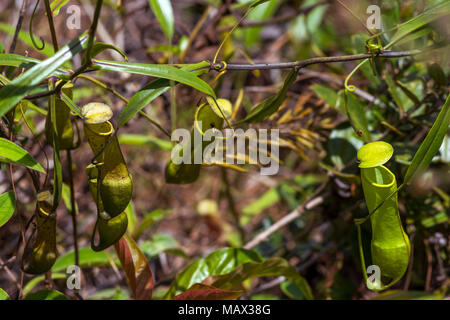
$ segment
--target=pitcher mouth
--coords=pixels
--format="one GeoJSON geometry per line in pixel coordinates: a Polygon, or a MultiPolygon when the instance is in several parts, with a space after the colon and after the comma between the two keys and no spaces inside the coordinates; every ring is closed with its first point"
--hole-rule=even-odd
{"type": "Polygon", "coordinates": [[[396,182],[395,175],[387,168],[383,165],[380,166],[371,168],[363,168],[360,170],[375,170],[379,168],[379,169],[383,170],[383,173],[381,174],[386,174],[388,175],[388,179],[390,179],[390,181],[391,182],[382,184],[378,183],[368,180],[366,175],[364,173],[362,176],[363,180],[364,179],[373,186],[379,188],[388,188],[392,187],[395,183],[396,182]]]}

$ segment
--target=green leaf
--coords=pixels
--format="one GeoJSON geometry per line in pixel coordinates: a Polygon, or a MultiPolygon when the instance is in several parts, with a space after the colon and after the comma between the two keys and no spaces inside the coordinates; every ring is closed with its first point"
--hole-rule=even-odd
{"type": "Polygon", "coordinates": [[[170,0],[149,0],[149,3],[166,37],[169,41],[172,39],[174,31],[174,20],[173,11],[170,0]]]}
{"type": "Polygon", "coordinates": [[[0,289],[0,300],[9,300],[10,298],[8,294],[1,288],[0,289]]]}
{"type": "Polygon", "coordinates": [[[371,300],[439,300],[443,299],[442,293],[437,292],[433,293],[424,291],[418,291],[412,290],[414,291],[394,290],[390,290],[379,294],[372,298],[371,300]]]}
{"type": "Polygon", "coordinates": [[[362,137],[365,142],[371,142],[371,135],[368,126],[366,115],[364,111],[363,106],[360,101],[353,93],[349,92],[345,92],[345,104],[347,115],[352,126],[357,134],[362,137]]]}
{"type": "Polygon", "coordinates": [[[118,72],[125,72],[134,74],[138,74],[171,80],[185,84],[209,95],[216,96],[212,88],[204,81],[191,73],[174,67],[169,65],[161,65],[137,63],[120,62],[101,60],[93,60],[93,69],[100,70],[118,72]]]}
{"type": "Polygon", "coordinates": [[[399,109],[399,113],[401,119],[402,118],[405,112],[404,102],[405,100],[404,94],[400,87],[397,86],[395,82],[387,72],[385,74],[385,79],[388,86],[389,90],[395,102],[395,103],[399,109]]]}
{"type": "Polygon", "coordinates": [[[317,97],[318,96],[326,102],[330,107],[334,108],[336,107],[337,97],[337,93],[333,90],[327,87],[320,85],[315,84],[309,87],[316,93],[317,97]]]}
{"type": "Polygon", "coordinates": [[[450,14],[450,1],[443,1],[443,2],[430,8],[417,16],[399,25],[396,32],[392,37],[390,43],[384,48],[388,48],[390,47],[409,34],[419,29],[435,20],[439,19],[450,14]]]}
{"type": "MultiPolygon", "coordinates": [[[[88,268],[101,265],[107,265],[109,262],[107,254],[103,251],[95,252],[89,247],[79,248],[79,263],[80,267],[84,268],[88,268]]],[[[70,251],[63,255],[58,258],[52,268],[52,272],[57,272],[66,271],[67,267],[74,264],[75,259],[75,255],[74,251],[70,251]]],[[[111,259],[116,260],[115,254],[111,259]]]]}
{"type": "Polygon", "coordinates": [[[15,199],[13,190],[2,194],[0,194],[0,227],[2,226],[10,219],[14,212],[15,208],[15,199]]]}
{"type": "MultiPolygon", "coordinates": [[[[0,65],[7,66],[19,67],[20,68],[28,69],[41,62],[41,60],[36,59],[16,54],[9,54],[3,53],[5,54],[0,54],[0,65]]],[[[53,74],[57,76],[64,76],[68,74],[69,72],[68,70],[61,68],[54,71],[53,74]]]]}
{"type": "Polygon", "coordinates": [[[208,277],[214,275],[222,275],[230,272],[238,266],[251,261],[262,262],[263,258],[259,254],[254,251],[250,250],[235,248],[225,248],[213,252],[205,258],[197,259],[192,263],[183,271],[177,275],[173,283],[164,298],[169,299],[180,293],[185,291],[193,285],[201,282],[208,277]]]}
{"type": "Polygon", "coordinates": [[[241,290],[226,290],[215,288],[215,287],[203,284],[195,284],[186,291],[172,298],[172,300],[232,300],[236,299],[242,295],[243,291],[241,290]]]}
{"type": "Polygon", "coordinates": [[[450,95],[449,95],[431,129],[420,146],[407,170],[403,183],[407,184],[413,180],[417,175],[427,169],[432,159],[439,149],[447,132],[450,122],[450,95]]]}
{"type": "Polygon", "coordinates": [[[296,79],[298,70],[294,68],[287,75],[283,86],[277,94],[264,100],[264,101],[252,109],[245,119],[237,122],[236,124],[243,122],[252,123],[262,121],[264,120],[277,111],[280,106],[284,100],[287,94],[289,88],[296,79]]]}
{"type": "Polygon", "coordinates": [[[68,0],[53,0],[50,4],[51,12],[52,10],[53,17],[56,17],[59,13],[59,12],[63,6],[67,4],[70,1],[68,0]]]}
{"type": "Polygon", "coordinates": [[[81,109],[75,104],[73,100],[62,91],[61,92],[61,99],[75,114],[81,118],[83,118],[81,111],[81,109]]]}
{"type": "MultiPolygon", "coordinates": [[[[45,277],[45,274],[33,278],[24,286],[22,294],[25,296],[27,296],[40,282],[44,281],[46,276],[45,277]]],[[[67,274],[63,273],[52,273],[51,277],[53,280],[58,279],[65,279],[69,276],[67,274]]]]}
{"type": "Polygon", "coordinates": [[[51,57],[37,64],[29,69],[2,88],[0,90],[0,116],[3,116],[25,97],[28,93],[42,81],[50,75],[63,64],[70,59],[84,48],[87,42],[87,36],[80,36],[62,48],[51,57]]]}
{"type": "Polygon", "coordinates": [[[280,287],[284,294],[290,298],[290,299],[299,300],[303,298],[304,298],[304,296],[302,292],[295,283],[294,283],[290,281],[285,281],[280,284],[280,287]]]}
{"type": "Polygon", "coordinates": [[[46,290],[41,290],[30,294],[25,297],[24,300],[68,300],[66,296],[60,292],[56,290],[50,290],[44,289],[46,290]]]}
{"type": "Polygon", "coordinates": [[[26,151],[14,143],[10,141],[0,137],[0,162],[12,163],[18,165],[26,167],[40,172],[45,173],[45,172],[41,165],[26,151]]]}
{"type": "MultiPolygon", "coordinates": [[[[102,52],[109,49],[113,50],[117,52],[127,61],[128,61],[128,59],[124,52],[115,46],[110,44],[100,43],[102,42],[96,42],[92,47],[91,54],[91,58],[93,58],[102,52]]],[[[85,56],[83,56],[83,60],[82,63],[84,63],[85,56]]]]}
{"type": "Polygon", "coordinates": [[[247,279],[255,277],[280,276],[285,276],[290,281],[294,283],[302,292],[306,299],[313,299],[312,291],[307,282],[285,259],[276,257],[266,260],[263,262],[249,262],[239,266],[229,273],[224,275],[216,276],[207,279],[202,283],[210,285],[220,289],[230,290],[240,286],[247,279]]]}
{"type": "Polygon", "coordinates": [[[168,151],[172,150],[173,146],[171,142],[166,140],[161,139],[147,135],[135,134],[120,134],[118,138],[119,138],[119,143],[121,144],[135,146],[147,146],[156,147],[168,151]]]}
{"type": "MultiPolygon", "coordinates": [[[[34,49],[35,48],[31,40],[29,33],[23,30],[20,30],[18,35],[18,39],[29,47],[34,49]]],[[[0,31],[2,31],[12,36],[15,34],[15,26],[13,27],[8,24],[4,23],[0,23],[0,31]]],[[[53,54],[53,46],[49,43],[46,42],[44,48],[38,52],[50,58],[53,54]]]]}
{"type": "Polygon", "coordinates": [[[144,241],[140,246],[143,253],[151,259],[152,258],[157,256],[161,253],[171,249],[176,249],[179,245],[177,241],[169,234],[165,234],[159,233],[161,234],[154,234],[151,241],[144,241]]]}
{"type": "Polygon", "coordinates": [[[168,210],[157,209],[145,215],[144,219],[142,220],[134,233],[134,237],[135,239],[139,239],[143,232],[148,228],[152,226],[155,222],[160,220],[170,213],[172,211],[168,210]]]}
{"type": "MultiPolygon", "coordinates": [[[[170,82],[166,79],[158,79],[151,82],[135,93],[124,108],[119,115],[118,120],[118,127],[122,126],[126,123],[137,113],[145,107],[152,101],[159,96],[170,89],[170,82]]],[[[196,76],[201,74],[207,72],[207,69],[195,70],[209,66],[209,63],[205,61],[199,63],[183,67],[179,70],[188,71],[193,71],[192,73],[196,76]]]]}
{"type": "Polygon", "coordinates": [[[250,5],[249,8],[252,8],[264,3],[269,1],[271,0],[257,0],[253,1],[250,5]]]}
{"type": "Polygon", "coordinates": [[[270,189],[257,199],[244,207],[242,210],[242,215],[240,219],[240,224],[243,226],[247,225],[250,222],[251,218],[257,215],[263,211],[279,201],[280,197],[275,187],[270,189]]]}

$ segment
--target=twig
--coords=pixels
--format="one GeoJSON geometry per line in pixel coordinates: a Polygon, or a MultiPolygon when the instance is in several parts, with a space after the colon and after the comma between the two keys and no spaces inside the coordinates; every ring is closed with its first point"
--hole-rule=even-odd
{"type": "MultiPolygon", "coordinates": [[[[211,68],[218,71],[227,70],[256,70],[281,69],[302,68],[312,64],[327,63],[351,61],[367,59],[372,57],[372,54],[368,53],[361,54],[326,57],[318,57],[292,62],[270,63],[248,64],[226,64],[222,62],[215,63],[211,63],[211,68]]],[[[417,55],[423,53],[423,50],[414,49],[414,50],[393,52],[391,51],[386,51],[377,55],[378,58],[396,58],[417,55]]]]}
{"type": "Polygon", "coordinates": [[[312,209],[320,205],[329,194],[330,193],[326,193],[321,196],[317,196],[320,194],[327,184],[327,182],[325,182],[316,190],[312,196],[308,198],[305,202],[296,209],[290,213],[279,220],[267,229],[260,233],[253,239],[246,244],[245,244],[243,248],[250,249],[256,246],[262,242],[267,241],[269,236],[291,222],[301,216],[304,212],[312,209]]]}
{"type": "Polygon", "coordinates": [[[19,33],[20,32],[24,16],[25,16],[27,4],[28,0],[23,0],[22,5],[20,10],[18,22],[17,22],[15,31],[14,36],[12,41],[8,52],[12,54],[15,50],[16,45],[19,33]]]}
{"type": "Polygon", "coordinates": [[[54,51],[56,52],[59,50],[57,40],[56,34],[53,21],[53,14],[51,10],[49,0],[44,0],[46,12],[47,17],[51,34],[54,51]]]}
{"type": "Polygon", "coordinates": [[[75,265],[79,266],[79,251],[78,246],[77,227],[77,223],[76,219],[77,213],[75,198],[74,189],[74,184],[72,168],[72,163],[71,150],[69,149],[67,150],[68,172],[69,179],[70,197],[71,209],[69,213],[70,213],[72,219],[73,235],[73,240],[75,256],[75,265]]]}
{"type": "Polygon", "coordinates": [[[246,240],[245,232],[240,223],[239,214],[235,206],[235,202],[233,197],[231,191],[230,185],[227,173],[227,171],[222,166],[221,170],[223,182],[225,189],[225,194],[227,198],[228,202],[229,208],[233,216],[234,222],[235,225],[238,230],[242,240],[242,242],[245,242],[246,240]]]}

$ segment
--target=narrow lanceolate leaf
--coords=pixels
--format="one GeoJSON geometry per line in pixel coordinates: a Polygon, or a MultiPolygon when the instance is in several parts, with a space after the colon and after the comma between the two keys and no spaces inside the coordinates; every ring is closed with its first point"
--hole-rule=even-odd
{"type": "Polygon", "coordinates": [[[15,208],[15,199],[13,190],[2,194],[0,194],[0,227],[2,226],[10,219],[14,212],[15,208]]]}
{"type": "MultiPolygon", "coordinates": [[[[16,54],[11,54],[4,53],[0,54],[0,66],[8,66],[17,67],[21,68],[28,69],[41,62],[41,60],[36,59],[16,54]]],[[[57,76],[60,76],[69,74],[69,71],[61,68],[54,71],[53,74],[57,76]]]]}
{"type": "Polygon", "coordinates": [[[40,164],[26,151],[14,143],[10,141],[0,137],[0,162],[12,163],[18,165],[26,167],[44,173],[44,170],[40,164]]]}
{"type": "Polygon", "coordinates": [[[243,294],[243,290],[226,290],[215,288],[215,287],[203,284],[194,284],[193,286],[183,293],[180,294],[173,297],[171,300],[233,300],[239,298],[243,294]]]}
{"type": "Polygon", "coordinates": [[[289,73],[286,78],[283,86],[277,94],[264,100],[264,101],[252,109],[245,119],[238,122],[239,123],[243,122],[252,123],[262,121],[269,117],[271,115],[276,112],[285,99],[289,88],[293,83],[296,79],[298,70],[294,68],[289,73]]]}
{"type": "MultiPolygon", "coordinates": [[[[132,97],[124,108],[119,115],[118,120],[118,127],[122,126],[126,123],[135,115],[152,101],[159,96],[170,89],[170,81],[166,79],[158,79],[153,81],[145,86],[137,92],[132,97]]],[[[183,67],[180,70],[188,72],[192,71],[193,75],[197,76],[203,73],[207,72],[207,69],[200,69],[206,67],[210,64],[205,61],[199,63],[183,67]]]]}
{"type": "MultiPolygon", "coordinates": [[[[18,36],[18,40],[25,44],[29,47],[34,49],[35,48],[28,32],[23,30],[20,30],[18,36]]],[[[0,22],[0,31],[2,31],[12,36],[15,34],[16,30],[15,26],[0,22]]],[[[38,52],[48,57],[52,56],[53,54],[53,46],[49,43],[45,42],[44,48],[38,52]]],[[[34,36],[35,38],[39,38],[35,35],[34,36]]]]}
{"type": "Polygon", "coordinates": [[[0,116],[3,116],[25,97],[28,93],[56,70],[63,64],[79,52],[86,46],[88,37],[85,35],[77,38],[62,48],[51,57],[37,64],[22,74],[0,89],[0,116]]]}
{"type": "Polygon", "coordinates": [[[352,126],[356,133],[363,138],[366,143],[372,141],[370,132],[368,128],[368,124],[365,112],[364,111],[363,106],[360,101],[356,96],[356,95],[351,92],[345,92],[345,107],[347,115],[352,126]]]}
{"type": "Polygon", "coordinates": [[[68,300],[66,296],[62,293],[56,290],[51,290],[45,289],[30,294],[26,296],[24,300],[68,300]]]}
{"type": "Polygon", "coordinates": [[[99,42],[96,42],[93,46],[91,52],[91,58],[93,58],[102,52],[109,49],[113,50],[117,52],[127,61],[128,61],[128,59],[124,52],[115,46],[111,45],[112,44],[107,44],[99,42]]]}
{"type": "Polygon", "coordinates": [[[61,90],[61,99],[75,114],[81,118],[83,118],[81,111],[81,110],[73,101],[73,100],[64,93],[61,90]]]}
{"type": "Polygon", "coordinates": [[[409,166],[404,179],[404,184],[408,184],[418,174],[427,169],[432,159],[439,149],[442,143],[450,124],[450,95],[449,95],[431,129],[420,146],[413,159],[410,166],[409,166]]]}
{"type": "Polygon", "coordinates": [[[170,0],[149,0],[150,5],[167,39],[172,39],[174,31],[174,21],[173,10],[171,5],[170,0]]]}
{"type": "Polygon", "coordinates": [[[50,7],[53,15],[55,18],[59,13],[59,12],[63,6],[67,4],[69,0],[54,0],[50,3],[50,7]]]}
{"type": "Polygon", "coordinates": [[[9,300],[10,298],[8,294],[1,288],[0,289],[0,300],[9,300]]]}
{"type": "Polygon", "coordinates": [[[305,279],[299,275],[295,268],[290,265],[287,260],[278,257],[266,260],[263,262],[249,262],[239,266],[229,273],[224,275],[212,276],[201,283],[203,284],[210,285],[217,288],[225,290],[232,290],[241,287],[242,283],[248,279],[256,277],[279,276],[285,276],[290,281],[296,284],[296,285],[302,292],[306,299],[313,299],[312,291],[305,279]]]}
{"type": "Polygon", "coordinates": [[[120,62],[101,60],[93,60],[93,69],[100,70],[118,72],[124,72],[136,74],[140,74],[154,77],[167,79],[182,83],[192,87],[202,92],[215,97],[216,96],[212,88],[204,81],[191,73],[174,67],[169,65],[161,65],[137,63],[120,62]]]}
{"type": "Polygon", "coordinates": [[[250,4],[249,8],[253,8],[262,4],[271,0],[256,0],[254,1],[250,4]]]}
{"type": "Polygon", "coordinates": [[[152,292],[154,285],[153,277],[147,259],[133,239],[126,234],[115,244],[115,248],[128,281],[129,286],[136,300],[150,300],[152,296],[152,292]]]}
{"type": "Polygon", "coordinates": [[[439,4],[432,7],[425,11],[421,14],[399,25],[397,31],[392,37],[390,43],[386,47],[386,49],[390,47],[411,33],[412,33],[432,22],[440,18],[450,15],[450,1],[444,1],[439,4]]]}

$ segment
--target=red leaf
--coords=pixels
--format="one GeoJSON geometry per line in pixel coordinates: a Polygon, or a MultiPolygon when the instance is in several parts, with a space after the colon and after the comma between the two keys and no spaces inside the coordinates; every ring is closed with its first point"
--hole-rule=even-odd
{"type": "Polygon", "coordinates": [[[133,239],[126,234],[114,245],[120,260],[134,298],[137,300],[150,300],[152,296],[152,292],[154,285],[153,277],[147,259],[133,239]]]}
{"type": "Polygon", "coordinates": [[[180,294],[173,297],[172,300],[232,300],[236,299],[242,295],[243,291],[228,290],[224,290],[213,287],[208,285],[197,283],[192,286],[186,291],[180,294]]]}

